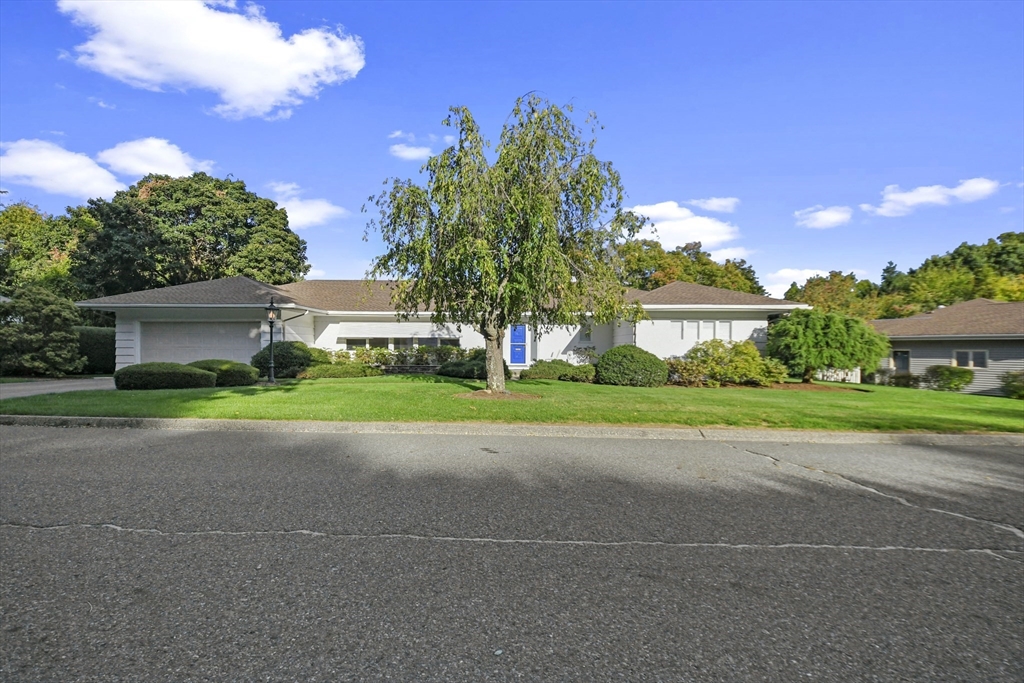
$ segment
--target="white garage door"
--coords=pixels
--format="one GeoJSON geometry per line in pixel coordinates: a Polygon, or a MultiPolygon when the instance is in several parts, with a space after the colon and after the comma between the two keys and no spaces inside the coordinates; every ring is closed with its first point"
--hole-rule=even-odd
{"type": "Polygon", "coordinates": [[[260,325],[255,322],[235,322],[225,323],[203,322],[143,322],[141,328],[141,362],[154,362],[159,361],[185,363],[205,359],[225,359],[248,363],[253,355],[260,350],[260,325]]]}

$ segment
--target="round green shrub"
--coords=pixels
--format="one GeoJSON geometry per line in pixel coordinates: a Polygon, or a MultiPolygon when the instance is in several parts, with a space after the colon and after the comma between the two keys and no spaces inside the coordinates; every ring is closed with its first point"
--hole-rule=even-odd
{"type": "Polygon", "coordinates": [[[213,359],[193,361],[188,366],[216,373],[216,386],[220,387],[233,386],[247,386],[255,384],[260,372],[253,366],[231,360],[213,359]]]}
{"type": "Polygon", "coordinates": [[[633,345],[621,345],[613,348],[601,355],[596,368],[596,381],[601,384],[644,387],[664,386],[668,378],[668,368],[665,362],[652,354],[633,345]]]}
{"type": "Polygon", "coordinates": [[[114,372],[115,387],[119,390],[185,389],[194,388],[211,388],[216,385],[217,375],[212,372],[176,363],[162,362],[155,362],[131,365],[114,372]]]}
{"type": "Polygon", "coordinates": [[[348,362],[339,364],[328,365],[316,364],[298,373],[297,378],[302,379],[343,378],[378,376],[384,373],[378,368],[357,362],[348,362]]]}
{"type": "MultiPolygon", "coordinates": [[[[307,347],[311,356],[313,365],[322,364],[330,364],[334,362],[331,352],[317,347],[307,347]]],[[[275,366],[276,364],[276,347],[275,349],[275,366]]]]}
{"type": "Polygon", "coordinates": [[[923,384],[934,390],[956,392],[961,391],[974,380],[974,371],[969,368],[950,366],[935,365],[927,368],[922,379],[923,384]]]}
{"type": "Polygon", "coordinates": [[[87,361],[82,371],[85,374],[110,374],[114,372],[116,363],[115,334],[115,328],[109,327],[75,326],[75,330],[78,334],[78,351],[87,361]]]}
{"type": "Polygon", "coordinates": [[[537,361],[527,369],[521,371],[520,376],[521,379],[547,379],[558,380],[561,374],[569,372],[575,367],[570,363],[564,360],[558,359],[552,360],[543,360],[537,361]]]}
{"type": "MultiPolygon", "coordinates": [[[[297,373],[313,365],[314,359],[309,347],[304,342],[274,342],[275,377],[283,378],[288,376],[295,377],[297,373]]],[[[259,371],[260,376],[268,376],[269,370],[269,345],[255,354],[249,363],[259,371]]]]}
{"type": "Polygon", "coordinates": [[[1000,378],[1002,388],[1005,395],[1013,399],[1024,400],[1024,371],[1010,371],[1002,374],[1000,378]]]}

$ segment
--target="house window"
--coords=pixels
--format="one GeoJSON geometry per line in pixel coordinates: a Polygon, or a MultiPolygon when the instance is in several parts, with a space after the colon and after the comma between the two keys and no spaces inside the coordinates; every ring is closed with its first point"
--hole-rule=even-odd
{"type": "Polygon", "coordinates": [[[958,367],[973,368],[987,368],[987,351],[981,350],[962,350],[954,352],[953,364],[958,367]]]}
{"type": "Polygon", "coordinates": [[[367,339],[345,339],[345,346],[346,350],[351,350],[359,348],[366,348],[367,339]]]}
{"type": "Polygon", "coordinates": [[[580,342],[591,342],[592,338],[592,329],[589,325],[581,328],[580,333],[580,342]]]}
{"type": "Polygon", "coordinates": [[[895,372],[901,374],[910,372],[910,350],[893,350],[892,355],[895,372]]]}
{"type": "Polygon", "coordinates": [[[409,349],[413,348],[414,344],[414,338],[394,338],[394,349],[409,349]]]}
{"type": "Polygon", "coordinates": [[[386,349],[389,348],[389,342],[388,338],[374,338],[369,340],[369,348],[382,348],[386,349]]]}
{"type": "Polygon", "coordinates": [[[682,327],[682,338],[685,340],[697,341],[698,337],[699,323],[698,321],[684,321],[682,327]]]}
{"type": "Polygon", "coordinates": [[[460,347],[460,339],[456,338],[441,338],[439,344],[443,346],[460,347]]]}
{"type": "Polygon", "coordinates": [[[703,340],[709,340],[715,338],[715,321],[702,321],[700,338],[703,340]]]}
{"type": "Polygon", "coordinates": [[[718,331],[717,338],[726,341],[730,341],[732,337],[731,321],[718,321],[718,331]]]}
{"type": "Polygon", "coordinates": [[[438,346],[439,339],[431,337],[427,337],[425,338],[419,338],[418,343],[419,347],[434,347],[438,346]]]}

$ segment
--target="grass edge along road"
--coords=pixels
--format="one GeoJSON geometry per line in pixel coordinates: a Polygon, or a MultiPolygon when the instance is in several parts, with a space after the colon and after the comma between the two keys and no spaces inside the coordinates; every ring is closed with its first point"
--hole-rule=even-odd
{"type": "Polygon", "coordinates": [[[398,375],[355,379],[287,381],[275,387],[264,386],[208,389],[141,391],[83,391],[0,400],[0,414],[80,416],[384,422],[477,422],[649,426],[766,428],[850,431],[979,432],[1024,432],[1024,402],[1003,398],[867,385],[831,385],[844,391],[797,391],[744,388],[620,387],[537,380],[509,382],[512,391],[540,396],[540,400],[475,400],[456,397],[485,387],[483,382],[439,377],[398,375]]]}

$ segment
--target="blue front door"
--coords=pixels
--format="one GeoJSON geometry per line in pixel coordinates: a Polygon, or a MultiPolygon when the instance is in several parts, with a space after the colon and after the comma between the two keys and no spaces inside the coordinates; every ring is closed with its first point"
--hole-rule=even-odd
{"type": "Polygon", "coordinates": [[[511,327],[510,344],[510,361],[512,365],[521,364],[526,364],[526,325],[517,325],[511,327]]]}

